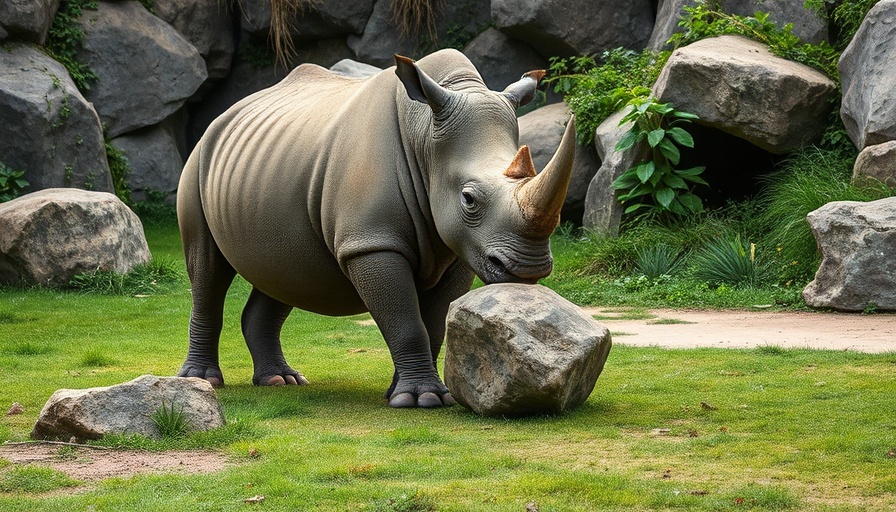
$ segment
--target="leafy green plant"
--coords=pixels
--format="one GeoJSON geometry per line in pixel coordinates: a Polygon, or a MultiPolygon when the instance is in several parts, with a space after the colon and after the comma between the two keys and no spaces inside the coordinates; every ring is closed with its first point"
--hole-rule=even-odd
{"type": "Polygon", "coordinates": [[[703,248],[695,253],[692,259],[695,278],[713,285],[752,286],[763,284],[767,279],[769,267],[756,257],[756,247],[754,243],[743,242],[738,234],[733,238],[727,237],[710,240],[703,248]]]}
{"type": "Polygon", "coordinates": [[[25,188],[30,185],[28,181],[23,178],[24,174],[24,170],[15,170],[0,162],[0,202],[4,202],[12,200],[21,195],[25,188]]]}
{"type": "Polygon", "coordinates": [[[91,293],[113,295],[148,295],[160,293],[179,281],[181,276],[178,265],[170,260],[153,258],[149,263],[137,266],[128,273],[123,274],[107,270],[98,270],[77,275],[66,284],[65,288],[86,293],[91,293]]]}
{"type": "Polygon", "coordinates": [[[699,175],[706,169],[701,166],[681,170],[674,167],[679,164],[681,154],[679,146],[691,148],[695,145],[692,136],[679,125],[698,118],[694,114],[678,111],[669,103],[658,103],[655,98],[636,97],[629,102],[631,109],[622,119],[621,124],[631,122],[632,126],[615,147],[615,151],[626,151],[632,148],[635,144],[647,140],[651,155],[618,177],[611,186],[620,192],[618,198],[626,207],[624,213],[632,213],[644,207],[662,213],[670,212],[679,215],[698,213],[703,210],[702,200],[692,193],[692,184],[707,184],[699,175]]]}
{"type": "Polygon", "coordinates": [[[634,98],[649,95],[649,87],[652,86],[669,57],[670,52],[655,52],[645,49],[640,54],[622,47],[602,53],[600,66],[593,57],[585,56],[566,58],[551,58],[549,71],[545,83],[553,83],[555,92],[562,94],[571,111],[576,115],[577,138],[581,144],[591,144],[597,127],[608,117],[634,98]]]}
{"type": "Polygon", "coordinates": [[[175,205],[166,202],[164,193],[158,191],[148,190],[146,200],[135,202],[129,206],[139,216],[145,228],[150,227],[168,226],[177,225],[177,214],[175,205]]]}
{"type": "Polygon", "coordinates": [[[84,33],[78,22],[83,9],[97,10],[97,0],[66,0],[61,3],[50,28],[44,48],[49,55],[63,65],[68,71],[79,90],[84,91],[89,90],[90,84],[96,81],[98,77],[87,65],[78,61],[76,57],[78,51],[82,46],[84,38],[84,33]]]}
{"type": "Polygon", "coordinates": [[[183,410],[183,405],[179,408],[175,408],[174,404],[168,405],[163,401],[159,409],[158,409],[149,416],[162,438],[178,438],[186,435],[188,428],[187,422],[183,410]]]}
{"type": "Polygon", "coordinates": [[[123,152],[116,148],[107,140],[105,142],[105,150],[115,193],[121,200],[127,204],[131,204],[131,197],[130,190],[127,184],[127,179],[131,171],[129,162],[126,156],[123,152]]]}
{"type": "Polygon", "coordinates": [[[649,279],[654,280],[664,276],[672,276],[678,273],[684,265],[685,258],[682,252],[664,243],[636,250],[636,254],[634,264],[637,271],[649,279]]]}
{"type": "Polygon", "coordinates": [[[815,10],[822,16],[827,18],[829,26],[836,35],[834,47],[839,50],[844,50],[856,33],[867,14],[880,0],[806,0],[804,4],[806,8],[815,10]]]}
{"type": "Polygon", "coordinates": [[[744,16],[722,12],[716,2],[697,0],[696,5],[684,7],[684,14],[678,24],[685,30],[675,34],[667,41],[677,48],[706,38],[724,35],[741,35],[766,44],[772,53],[787,59],[807,65],[820,71],[838,82],[837,61],[840,53],[826,42],[815,44],[806,44],[793,34],[793,26],[791,22],[779,28],[770,18],[769,13],[757,12],[752,16],[744,16]]]}

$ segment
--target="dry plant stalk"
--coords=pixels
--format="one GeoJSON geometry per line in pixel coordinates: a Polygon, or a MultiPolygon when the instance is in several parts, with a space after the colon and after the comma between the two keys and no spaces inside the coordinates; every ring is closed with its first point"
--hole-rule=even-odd
{"type": "Polygon", "coordinates": [[[313,7],[315,0],[271,0],[271,22],[270,39],[278,62],[286,68],[290,59],[295,55],[296,50],[294,41],[292,37],[293,21],[302,13],[309,10],[313,7]]]}
{"type": "Polygon", "coordinates": [[[434,42],[437,38],[436,11],[444,8],[444,0],[392,0],[392,8],[393,20],[400,28],[402,36],[416,35],[424,28],[434,42]]]}

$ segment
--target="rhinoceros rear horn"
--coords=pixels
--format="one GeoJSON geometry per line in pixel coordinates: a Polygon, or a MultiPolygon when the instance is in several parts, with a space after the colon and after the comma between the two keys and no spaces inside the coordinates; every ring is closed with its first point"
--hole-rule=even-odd
{"type": "Polygon", "coordinates": [[[574,117],[569,120],[559,146],[557,150],[542,172],[535,177],[521,185],[517,191],[516,198],[531,236],[549,236],[559,223],[560,213],[565,200],[574,162],[575,144],[575,128],[574,117]]]}
{"type": "Polygon", "coordinates": [[[410,58],[395,54],[396,68],[395,73],[404,86],[409,97],[416,101],[428,104],[434,112],[438,113],[448,104],[455,93],[441,86],[431,78],[410,58]]]}
{"type": "Polygon", "coordinates": [[[506,87],[502,94],[516,107],[524,106],[530,102],[534,97],[539,83],[546,73],[545,70],[533,70],[525,74],[516,82],[506,87]]]}

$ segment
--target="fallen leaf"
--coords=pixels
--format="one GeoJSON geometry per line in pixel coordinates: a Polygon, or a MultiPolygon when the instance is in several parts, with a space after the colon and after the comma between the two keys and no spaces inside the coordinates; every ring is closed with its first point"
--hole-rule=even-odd
{"type": "Polygon", "coordinates": [[[6,414],[7,416],[21,414],[24,412],[24,407],[18,402],[13,402],[6,414]]]}
{"type": "Polygon", "coordinates": [[[667,479],[671,478],[671,469],[666,469],[663,474],[662,477],[663,479],[667,479]]]}
{"type": "Polygon", "coordinates": [[[727,426],[723,426],[719,428],[719,431],[726,433],[730,430],[729,429],[727,426]]]}
{"type": "Polygon", "coordinates": [[[256,504],[260,503],[264,501],[265,497],[261,495],[257,495],[250,498],[244,499],[243,502],[246,503],[252,504],[256,504]]]}
{"type": "Polygon", "coordinates": [[[255,448],[251,448],[249,451],[249,456],[252,458],[257,458],[259,455],[259,453],[257,449],[255,448]]]}
{"type": "Polygon", "coordinates": [[[348,352],[352,354],[365,353],[367,352],[367,350],[362,348],[357,348],[353,349],[349,349],[348,352]]]}
{"type": "Polygon", "coordinates": [[[695,438],[698,437],[699,434],[698,434],[697,430],[689,430],[688,433],[689,437],[695,438]]]}
{"type": "Polygon", "coordinates": [[[742,505],[745,501],[745,499],[741,497],[737,497],[739,498],[735,498],[734,503],[737,505],[742,505]]]}
{"type": "Polygon", "coordinates": [[[652,430],[652,434],[657,436],[662,435],[668,435],[671,431],[670,429],[666,428],[657,428],[652,430]]]}
{"type": "Polygon", "coordinates": [[[896,448],[892,448],[887,452],[886,456],[890,458],[896,458],[896,448]]]}
{"type": "Polygon", "coordinates": [[[710,404],[706,402],[701,402],[700,404],[703,409],[708,410],[717,410],[717,407],[713,406],[710,404]]]}
{"type": "Polygon", "coordinates": [[[533,501],[534,502],[529,502],[526,506],[526,512],[539,512],[539,509],[537,503],[533,501]]]}

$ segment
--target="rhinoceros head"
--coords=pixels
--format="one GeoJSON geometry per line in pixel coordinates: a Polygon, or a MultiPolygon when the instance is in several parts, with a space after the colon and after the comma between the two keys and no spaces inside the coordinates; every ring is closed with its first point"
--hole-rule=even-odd
{"type": "Polygon", "coordinates": [[[551,273],[553,262],[548,239],[557,225],[571,175],[575,145],[574,120],[570,119],[558,150],[541,173],[537,173],[527,146],[519,147],[516,108],[531,101],[544,71],[531,71],[501,92],[490,91],[479,83],[479,87],[462,86],[463,80],[442,80],[453,83],[454,87],[441,85],[431,78],[412,59],[396,56],[396,72],[411,99],[427,104],[431,110],[420,159],[425,160],[429,183],[429,200],[435,226],[444,243],[466,262],[484,282],[535,282],[551,273]]]}

